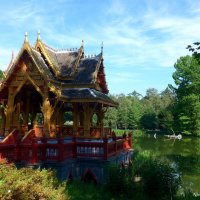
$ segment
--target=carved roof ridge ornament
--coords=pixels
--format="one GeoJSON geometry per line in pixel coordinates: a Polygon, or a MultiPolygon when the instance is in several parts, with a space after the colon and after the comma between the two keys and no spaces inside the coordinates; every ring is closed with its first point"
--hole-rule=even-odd
{"type": "Polygon", "coordinates": [[[102,56],[103,54],[103,42],[102,40],[101,51],[102,56]]]}
{"type": "Polygon", "coordinates": [[[46,71],[44,69],[40,70],[42,69],[39,67],[38,67],[37,61],[36,61],[37,58],[38,61],[38,57],[35,58],[33,55],[34,55],[32,52],[32,51],[36,51],[38,53],[40,53],[33,48],[30,49],[31,52],[29,52],[27,52],[32,54],[31,56],[30,54],[31,58],[37,67],[37,68],[41,74],[44,78],[49,78],[48,74],[44,72],[46,71]]]}
{"type": "MultiPolygon", "coordinates": [[[[60,68],[56,65],[57,64],[53,62],[46,49],[46,44],[44,43],[43,42],[40,37],[40,31],[39,34],[39,40],[37,39],[35,46],[36,49],[39,48],[41,52],[39,53],[42,53],[45,57],[45,58],[53,71],[56,77],[58,76],[58,68],[60,68]]],[[[48,45],[47,48],[49,48],[48,45]]]]}
{"type": "Polygon", "coordinates": [[[40,41],[41,39],[40,34],[40,30],[38,30],[37,37],[37,41],[40,41]]]}
{"type": "MultiPolygon", "coordinates": [[[[41,73],[41,70],[39,66],[38,68],[38,65],[34,57],[33,58],[33,54],[32,51],[36,49],[31,48],[30,44],[29,43],[28,41],[25,46],[24,43],[18,54],[14,60],[4,80],[2,81],[5,82],[9,79],[9,78],[15,68],[16,65],[19,60],[19,59],[22,55],[24,51],[28,51],[27,52],[30,56],[32,60],[41,74],[44,78],[47,78],[46,75],[47,77],[46,73],[41,73]]],[[[1,84],[0,91],[4,88],[5,85],[3,84],[1,84]]]]}
{"type": "Polygon", "coordinates": [[[25,34],[24,43],[28,43],[29,42],[28,39],[28,32],[25,32],[25,34]]]}
{"type": "Polygon", "coordinates": [[[96,68],[93,74],[93,82],[95,85],[97,90],[99,90],[99,88],[102,92],[107,93],[109,92],[105,76],[103,61],[104,61],[103,56],[103,41],[101,47],[101,52],[97,57],[99,58],[98,62],[96,66],[96,68]],[[105,86],[101,87],[103,86],[100,86],[98,79],[99,71],[101,67],[102,64],[102,68],[101,70],[103,74],[104,78],[103,78],[104,83],[103,85],[105,86]]]}
{"type": "Polygon", "coordinates": [[[84,49],[84,39],[82,39],[82,43],[81,45],[84,49]]]}
{"type": "Polygon", "coordinates": [[[97,82],[98,72],[100,67],[103,60],[103,42],[102,40],[101,49],[101,53],[98,55],[96,56],[99,58],[97,64],[96,63],[96,68],[93,74],[93,83],[96,83],[97,82]]]}
{"type": "Polygon", "coordinates": [[[73,77],[77,71],[78,65],[79,64],[82,57],[84,57],[84,41],[82,38],[82,43],[80,49],[79,48],[79,53],[77,59],[75,63],[73,74],[73,77]]]}
{"type": "Polygon", "coordinates": [[[14,53],[12,50],[12,54],[10,62],[7,68],[3,73],[4,78],[6,78],[7,75],[11,67],[14,62],[14,53]]]}
{"type": "MultiPolygon", "coordinates": [[[[25,50],[28,51],[32,48],[31,47],[28,40],[28,34],[26,31],[25,35],[24,42],[18,54],[15,58],[16,59],[13,59],[12,63],[8,71],[7,72],[5,77],[3,81],[2,82],[2,83],[7,81],[10,75],[13,71],[15,67],[14,67],[21,56],[22,54],[25,50]]],[[[2,87],[0,87],[0,92],[3,88],[3,83],[2,85],[1,83],[2,87]]]]}

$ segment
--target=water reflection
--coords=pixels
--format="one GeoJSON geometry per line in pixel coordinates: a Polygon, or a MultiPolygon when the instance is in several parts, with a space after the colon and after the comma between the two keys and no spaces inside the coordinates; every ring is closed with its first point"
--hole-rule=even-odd
{"type": "Polygon", "coordinates": [[[187,187],[192,189],[194,193],[200,193],[200,138],[183,138],[182,140],[172,139],[165,138],[164,136],[158,136],[154,139],[153,135],[149,137],[144,137],[134,138],[134,148],[140,151],[142,151],[146,150],[150,151],[155,155],[159,157],[163,156],[169,159],[172,163],[176,165],[179,171],[183,181],[184,186],[188,186],[187,187]]]}

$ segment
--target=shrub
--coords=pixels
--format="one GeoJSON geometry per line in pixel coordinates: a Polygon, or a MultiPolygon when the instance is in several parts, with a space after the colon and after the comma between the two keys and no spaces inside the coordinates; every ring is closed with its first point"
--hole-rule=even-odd
{"type": "Polygon", "coordinates": [[[170,199],[175,196],[180,184],[180,179],[175,169],[169,164],[167,160],[159,160],[154,158],[150,156],[149,158],[140,155],[137,159],[136,157],[135,163],[139,163],[135,165],[134,173],[137,174],[142,177],[143,187],[144,192],[150,197],[153,199],[170,199]]]}
{"type": "Polygon", "coordinates": [[[192,191],[185,189],[184,190],[183,194],[178,196],[176,199],[177,200],[200,200],[200,195],[195,195],[192,191]]]}
{"type": "Polygon", "coordinates": [[[124,167],[115,165],[111,165],[110,167],[109,165],[109,175],[108,179],[107,186],[111,194],[113,194],[122,197],[126,197],[132,194],[133,191],[132,176],[128,173],[131,172],[131,171],[124,167]]]}
{"type": "Polygon", "coordinates": [[[111,166],[109,170],[109,175],[108,182],[107,186],[110,192],[114,195],[119,195],[127,199],[155,199],[153,200],[160,199],[158,200],[165,199],[170,199],[175,196],[179,187],[180,183],[180,179],[175,169],[165,160],[159,160],[151,156],[149,152],[146,152],[135,155],[133,160],[133,164],[127,167],[111,166]]]}
{"type": "Polygon", "coordinates": [[[66,187],[66,183],[64,183],[60,184],[57,179],[54,175],[52,171],[46,170],[41,170],[37,169],[37,170],[29,168],[25,168],[17,169],[14,165],[10,164],[1,163],[0,166],[0,199],[3,200],[10,200],[12,199],[23,200],[27,199],[32,200],[60,200],[69,199],[65,191],[66,187]]]}

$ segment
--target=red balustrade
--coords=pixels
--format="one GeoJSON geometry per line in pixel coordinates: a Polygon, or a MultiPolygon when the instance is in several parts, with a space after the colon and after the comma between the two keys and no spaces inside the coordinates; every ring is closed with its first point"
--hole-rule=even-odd
{"type": "Polygon", "coordinates": [[[38,125],[34,126],[34,128],[36,137],[40,137],[39,138],[43,137],[44,134],[43,125],[38,125]]]}
{"type": "Polygon", "coordinates": [[[79,157],[83,158],[87,157],[88,158],[93,158],[93,157],[97,158],[106,159],[130,148],[132,144],[132,135],[128,133],[128,136],[124,137],[120,137],[97,139],[72,137],[49,139],[32,137],[33,131],[30,131],[28,136],[23,140],[19,141],[15,140],[9,140],[13,142],[10,144],[6,143],[6,144],[0,143],[0,159],[6,158],[10,162],[16,162],[33,163],[31,164],[38,163],[44,161],[60,162],[70,158],[75,158],[79,157]]]}
{"type": "Polygon", "coordinates": [[[16,161],[15,160],[15,152],[16,154],[15,150],[15,146],[11,144],[12,145],[6,144],[4,145],[0,145],[0,160],[4,159],[6,158],[8,162],[16,161]]]}
{"type": "Polygon", "coordinates": [[[72,136],[73,134],[73,127],[71,126],[63,125],[61,129],[62,135],[65,136],[72,136]]]}
{"type": "Polygon", "coordinates": [[[76,151],[76,157],[103,157],[104,155],[104,146],[103,142],[86,142],[82,141],[84,142],[76,142],[76,147],[75,145],[76,149],[75,149],[76,151]]]}
{"type": "Polygon", "coordinates": [[[97,127],[91,127],[90,130],[90,136],[94,137],[95,138],[100,138],[101,134],[101,128],[97,127]]]}
{"type": "Polygon", "coordinates": [[[110,127],[104,127],[104,134],[108,136],[112,136],[111,135],[112,132],[110,127]]]}

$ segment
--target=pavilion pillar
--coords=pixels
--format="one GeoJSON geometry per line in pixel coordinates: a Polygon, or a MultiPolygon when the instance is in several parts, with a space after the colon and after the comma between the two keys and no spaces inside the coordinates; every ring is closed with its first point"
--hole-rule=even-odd
{"type": "Polygon", "coordinates": [[[5,132],[5,136],[7,136],[11,130],[12,120],[14,109],[14,95],[12,89],[13,88],[9,88],[8,95],[8,101],[6,111],[6,117],[5,132]]]}
{"type": "Polygon", "coordinates": [[[43,123],[44,136],[48,137],[50,129],[48,123],[49,122],[48,117],[47,111],[48,109],[48,99],[46,96],[43,101],[42,110],[41,108],[43,115],[43,121],[44,125],[43,123]]]}
{"type": "Polygon", "coordinates": [[[63,126],[64,122],[64,112],[65,112],[62,108],[58,113],[58,123],[57,123],[60,127],[63,126]]]}
{"type": "Polygon", "coordinates": [[[21,126],[19,118],[20,112],[20,102],[18,101],[15,106],[15,113],[13,115],[13,125],[17,127],[19,131],[21,128],[21,126]]]}
{"type": "Polygon", "coordinates": [[[83,122],[84,132],[84,136],[89,137],[90,137],[91,120],[92,117],[94,112],[94,111],[93,107],[92,109],[89,103],[85,103],[83,104],[84,118],[83,122]]]}
{"type": "Polygon", "coordinates": [[[37,113],[35,108],[32,108],[31,113],[31,125],[34,126],[37,122],[37,118],[36,120],[37,113]]]}
{"type": "Polygon", "coordinates": [[[44,126],[44,136],[48,137],[50,132],[50,121],[53,113],[53,109],[48,98],[48,92],[46,91],[43,98],[43,103],[41,107],[41,110],[43,114],[43,119],[44,123],[43,128],[44,126]]]}
{"type": "Polygon", "coordinates": [[[26,106],[24,114],[24,118],[23,125],[28,127],[28,121],[30,109],[30,98],[31,94],[30,91],[27,91],[26,96],[26,106]]]}
{"type": "Polygon", "coordinates": [[[56,116],[57,118],[55,111],[51,119],[51,125],[50,123],[51,128],[50,126],[51,132],[51,136],[54,137],[56,136],[56,116]]]}
{"type": "Polygon", "coordinates": [[[97,113],[98,120],[98,124],[100,128],[101,132],[101,137],[105,136],[103,135],[104,133],[104,126],[103,122],[104,116],[104,112],[100,111],[97,113]]]}
{"type": "Polygon", "coordinates": [[[79,114],[80,126],[83,127],[84,121],[84,111],[81,111],[79,114]]]}
{"type": "Polygon", "coordinates": [[[51,125],[50,123],[51,135],[50,133],[51,137],[61,136],[60,135],[60,128],[57,127],[59,126],[57,126],[60,120],[59,119],[60,110],[61,106],[60,108],[58,107],[56,102],[54,102],[54,108],[52,108],[53,111],[52,116],[50,120],[51,125]]]}
{"type": "Polygon", "coordinates": [[[77,134],[77,133],[79,126],[79,118],[78,105],[79,104],[75,103],[73,105],[73,133],[77,134]]]}
{"type": "Polygon", "coordinates": [[[0,108],[0,111],[2,119],[0,126],[0,136],[3,136],[4,135],[5,127],[5,119],[6,119],[3,106],[0,108]]]}

